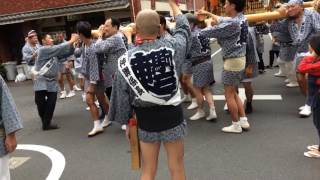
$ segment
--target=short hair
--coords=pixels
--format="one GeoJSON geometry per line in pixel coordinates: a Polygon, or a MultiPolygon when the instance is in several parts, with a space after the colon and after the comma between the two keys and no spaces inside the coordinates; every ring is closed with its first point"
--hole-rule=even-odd
{"type": "Polygon", "coordinates": [[[246,0],[229,0],[227,1],[231,4],[234,4],[235,6],[235,10],[238,12],[243,12],[245,8],[246,4],[246,0]]]}
{"type": "Polygon", "coordinates": [[[40,35],[40,39],[43,40],[49,35],[51,34],[48,33],[41,33],[40,35]]]}
{"type": "Polygon", "coordinates": [[[150,9],[146,9],[139,12],[136,19],[136,25],[138,33],[140,33],[144,35],[159,35],[160,29],[160,19],[159,14],[155,11],[150,9]]]}
{"type": "Polygon", "coordinates": [[[320,57],[320,33],[318,33],[313,35],[312,34],[310,41],[310,43],[309,43],[312,49],[314,50],[318,57],[319,55],[320,57]]]}
{"type": "Polygon", "coordinates": [[[89,22],[85,21],[79,21],[76,25],[76,29],[78,33],[83,35],[86,38],[91,38],[91,24],[89,22]]]}
{"type": "Polygon", "coordinates": [[[115,18],[111,17],[113,18],[108,18],[112,21],[111,22],[112,27],[115,27],[115,25],[118,31],[120,27],[120,23],[119,19],[115,18]]]}
{"type": "Polygon", "coordinates": [[[190,25],[192,22],[192,24],[197,25],[198,23],[197,17],[193,14],[189,13],[185,14],[186,17],[190,25]]]}

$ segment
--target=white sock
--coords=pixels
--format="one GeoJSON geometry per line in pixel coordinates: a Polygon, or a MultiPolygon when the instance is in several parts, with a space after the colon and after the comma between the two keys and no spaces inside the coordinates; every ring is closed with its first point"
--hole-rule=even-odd
{"type": "Polygon", "coordinates": [[[247,121],[249,119],[246,117],[240,117],[240,121],[247,121]]]}
{"type": "Polygon", "coordinates": [[[94,127],[95,129],[100,128],[100,120],[95,120],[94,123],[94,127]]]}

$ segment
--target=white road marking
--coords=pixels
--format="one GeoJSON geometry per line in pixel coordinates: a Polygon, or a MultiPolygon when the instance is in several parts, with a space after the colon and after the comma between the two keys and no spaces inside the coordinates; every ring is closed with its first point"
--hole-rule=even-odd
{"type": "MultiPolygon", "coordinates": [[[[254,95],[253,98],[253,100],[272,100],[279,101],[283,100],[281,95],[254,95]]],[[[245,89],[243,88],[239,88],[239,95],[240,99],[244,102],[246,99],[245,93],[245,89]]],[[[225,96],[223,95],[213,95],[214,100],[225,100],[225,96]]]]}
{"type": "MultiPolygon", "coordinates": [[[[254,95],[253,98],[253,100],[267,100],[276,101],[280,101],[282,100],[282,96],[280,95],[254,95]]],[[[245,93],[245,89],[243,88],[239,88],[239,96],[242,102],[244,103],[246,99],[245,93]]],[[[225,99],[224,95],[213,95],[214,100],[225,100],[225,99]]],[[[228,110],[227,104],[224,105],[224,110],[228,110]]]]}
{"type": "Polygon", "coordinates": [[[9,161],[9,168],[12,170],[17,168],[24,164],[26,162],[32,158],[29,157],[11,157],[9,161]]]}
{"type": "Polygon", "coordinates": [[[65,158],[62,153],[61,153],[55,149],[51,148],[51,147],[39,145],[23,144],[19,144],[17,147],[18,150],[26,150],[39,152],[49,157],[52,163],[52,167],[49,174],[46,179],[47,180],[59,180],[64,170],[66,162],[65,163],[65,158]]]}

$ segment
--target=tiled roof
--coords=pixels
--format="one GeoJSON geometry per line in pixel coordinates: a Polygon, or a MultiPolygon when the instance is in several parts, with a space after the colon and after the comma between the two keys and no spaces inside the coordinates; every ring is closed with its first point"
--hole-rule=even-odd
{"type": "Polygon", "coordinates": [[[119,9],[128,8],[129,4],[128,0],[104,0],[100,1],[91,3],[68,6],[58,8],[46,9],[38,10],[29,12],[25,12],[14,14],[1,15],[0,18],[0,25],[19,23],[26,21],[46,18],[64,16],[68,15],[81,14],[93,12],[112,10],[119,9]]]}

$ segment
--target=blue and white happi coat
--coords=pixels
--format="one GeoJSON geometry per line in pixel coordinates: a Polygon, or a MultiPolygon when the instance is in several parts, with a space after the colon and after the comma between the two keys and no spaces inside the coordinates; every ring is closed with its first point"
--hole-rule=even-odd
{"type": "Polygon", "coordinates": [[[125,55],[121,56],[118,62],[118,71],[113,88],[111,100],[110,110],[108,115],[111,121],[117,121],[124,125],[131,117],[133,107],[147,107],[161,105],[171,105],[178,106],[181,102],[181,98],[179,88],[179,81],[176,70],[185,60],[187,46],[190,35],[191,34],[189,24],[185,16],[181,15],[176,17],[177,23],[176,29],[171,38],[163,38],[150,42],[146,42],[128,51],[125,55]]]}

